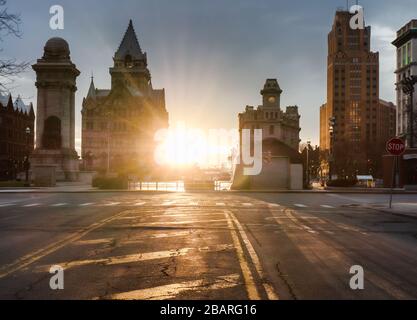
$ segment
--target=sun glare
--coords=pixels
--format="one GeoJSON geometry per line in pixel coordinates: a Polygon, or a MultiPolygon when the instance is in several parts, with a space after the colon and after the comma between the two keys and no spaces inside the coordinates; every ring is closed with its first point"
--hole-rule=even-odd
{"type": "Polygon", "coordinates": [[[196,165],[200,167],[220,166],[227,163],[235,144],[234,132],[214,130],[207,133],[205,130],[197,128],[187,128],[184,123],[180,123],[172,129],[166,129],[158,131],[155,138],[159,143],[155,155],[156,160],[160,165],[179,166],[192,166],[196,165]]]}

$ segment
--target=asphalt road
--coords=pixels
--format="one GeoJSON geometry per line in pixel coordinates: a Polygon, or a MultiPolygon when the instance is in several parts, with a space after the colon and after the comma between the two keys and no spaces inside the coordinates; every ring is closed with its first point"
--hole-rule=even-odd
{"type": "MultiPolygon", "coordinates": [[[[321,194],[299,193],[258,194],[232,193],[13,193],[0,195],[0,299],[417,299],[417,219],[383,212],[368,208],[368,204],[386,204],[388,195],[366,194],[321,194]],[[352,290],[349,285],[350,277],[349,270],[355,264],[364,268],[364,290],[352,290]],[[52,290],[49,285],[52,275],[48,272],[54,264],[64,268],[64,290],[52,290]]],[[[417,204],[417,195],[396,195],[395,200],[410,204],[417,204]]]]}

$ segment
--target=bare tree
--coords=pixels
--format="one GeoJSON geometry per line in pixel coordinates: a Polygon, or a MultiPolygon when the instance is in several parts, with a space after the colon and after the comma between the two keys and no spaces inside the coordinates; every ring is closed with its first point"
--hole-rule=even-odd
{"type": "MultiPolygon", "coordinates": [[[[4,37],[10,36],[14,36],[20,38],[22,35],[20,28],[21,23],[21,19],[19,14],[8,13],[7,0],[0,0],[0,42],[3,42],[4,37]]],[[[13,82],[13,78],[25,70],[29,66],[29,62],[19,62],[13,58],[8,59],[6,58],[0,58],[0,87],[6,90],[6,86],[13,82]]]]}

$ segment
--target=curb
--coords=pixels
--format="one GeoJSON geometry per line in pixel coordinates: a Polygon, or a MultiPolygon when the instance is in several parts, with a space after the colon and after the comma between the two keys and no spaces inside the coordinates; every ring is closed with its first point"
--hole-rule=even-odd
{"type": "MultiPolygon", "coordinates": [[[[300,194],[304,193],[307,194],[384,194],[388,195],[392,192],[388,190],[316,190],[222,190],[218,191],[212,190],[188,190],[180,193],[241,193],[263,193],[300,194]]],[[[27,193],[177,193],[177,191],[163,190],[62,190],[27,188],[15,189],[3,188],[5,189],[0,188],[0,194],[27,193]]],[[[417,191],[395,190],[394,189],[393,194],[417,194],[417,191]]]]}
{"type": "Polygon", "coordinates": [[[363,208],[371,209],[375,211],[376,211],[384,213],[391,214],[397,216],[405,217],[417,220],[417,215],[410,214],[402,212],[403,213],[399,212],[391,211],[388,209],[377,208],[373,207],[366,206],[363,208]]]}

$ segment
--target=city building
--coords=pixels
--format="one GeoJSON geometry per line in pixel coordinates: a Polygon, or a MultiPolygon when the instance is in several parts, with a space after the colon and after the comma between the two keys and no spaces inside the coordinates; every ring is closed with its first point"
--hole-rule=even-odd
{"type": "Polygon", "coordinates": [[[75,148],[75,105],[76,79],[81,73],[72,62],[70,56],[69,44],[63,38],[51,38],[45,44],[43,57],[36,62],[32,67],[36,74],[37,100],[36,123],[36,147],[30,159],[31,163],[32,179],[37,186],[54,186],[57,181],[77,181],[79,177],[79,158],[75,148]]]}
{"type": "Polygon", "coordinates": [[[322,166],[321,170],[323,178],[340,179],[353,178],[359,175],[372,175],[376,177],[382,177],[382,156],[385,152],[385,143],[395,127],[395,121],[384,121],[391,118],[393,105],[379,100],[379,53],[370,51],[371,43],[371,27],[367,26],[362,29],[352,29],[349,22],[353,16],[349,11],[338,10],[335,15],[332,29],[328,35],[327,97],[327,101],[320,109],[320,147],[322,155],[322,166]]]}
{"type": "MultiPolygon", "coordinates": [[[[402,88],[401,81],[413,75],[417,75],[417,20],[412,20],[400,29],[397,33],[397,37],[393,42],[397,49],[397,65],[396,72],[397,106],[397,135],[406,137],[406,143],[407,147],[415,147],[410,145],[410,130],[409,96],[403,92],[402,88]]],[[[417,115],[417,90],[414,91],[414,107],[413,105],[414,115],[417,115]]],[[[414,133],[417,137],[417,127],[414,133]]],[[[414,87],[417,88],[417,83],[414,87]]]]}
{"type": "MultiPolygon", "coordinates": [[[[417,18],[409,22],[400,29],[397,33],[396,38],[392,43],[397,49],[396,87],[397,93],[397,126],[396,130],[397,136],[405,140],[406,147],[405,154],[401,156],[400,160],[397,166],[399,169],[399,174],[398,183],[401,187],[405,186],[408,188],[417,188],[417,18]]],[[[386,172],[384,181],[387,187],[392,185],[392,167],[394,163],[393,159],[386,157],[386,172]]]]}
{"type": "Polygon", "coordinates": [[[97,89],[92,78],[88,93],[82,103],[82,156],[85,169],[104,172],[121,173],[134,173],[140,175],[151,175],[154,167],[154,135],[157,130],[168,127],[168,113],[165,106],[165,89],[153,89],[146,53],[142,51],[138,40],[131,20],[119,47],[114,56],[114,65],[110,68],[111,82],[111,89],[97,89]]]}
{"type": "Polygon", "coordinates": [[[32,152],[34,147],[34,126],[35,116],[32,103],[28,104],[24,103],[20,96],[13,102],[12,95],[2,95],[0,92],[0,180],[12,180],[16,178],[27,169],[28,164],[27,159],[32,152]]]}
{"type": "Polygon", "coordinates": [[[240,155],[239,164],[235,167],[233,184],[232,188],[237,189],[303,189],[303,175],[302,160],[299,150],[300,117],[297,106],[287,106],[284,112],[280,106],[280,99],[282,91],[278,83],[277,79],[267,79],[261,92],[263,103],[256,108],[252,106],[247,106],[244,112],[239,114],[240,155]],[[245,166],[242,159],[242,133],[246,128],[251,134],[251,152],[253,155],[253,141],[255,129],[262,130],[262,150],[264,159],[261,174],[252,176],[244,176],[243,169],[245,166]]]}

